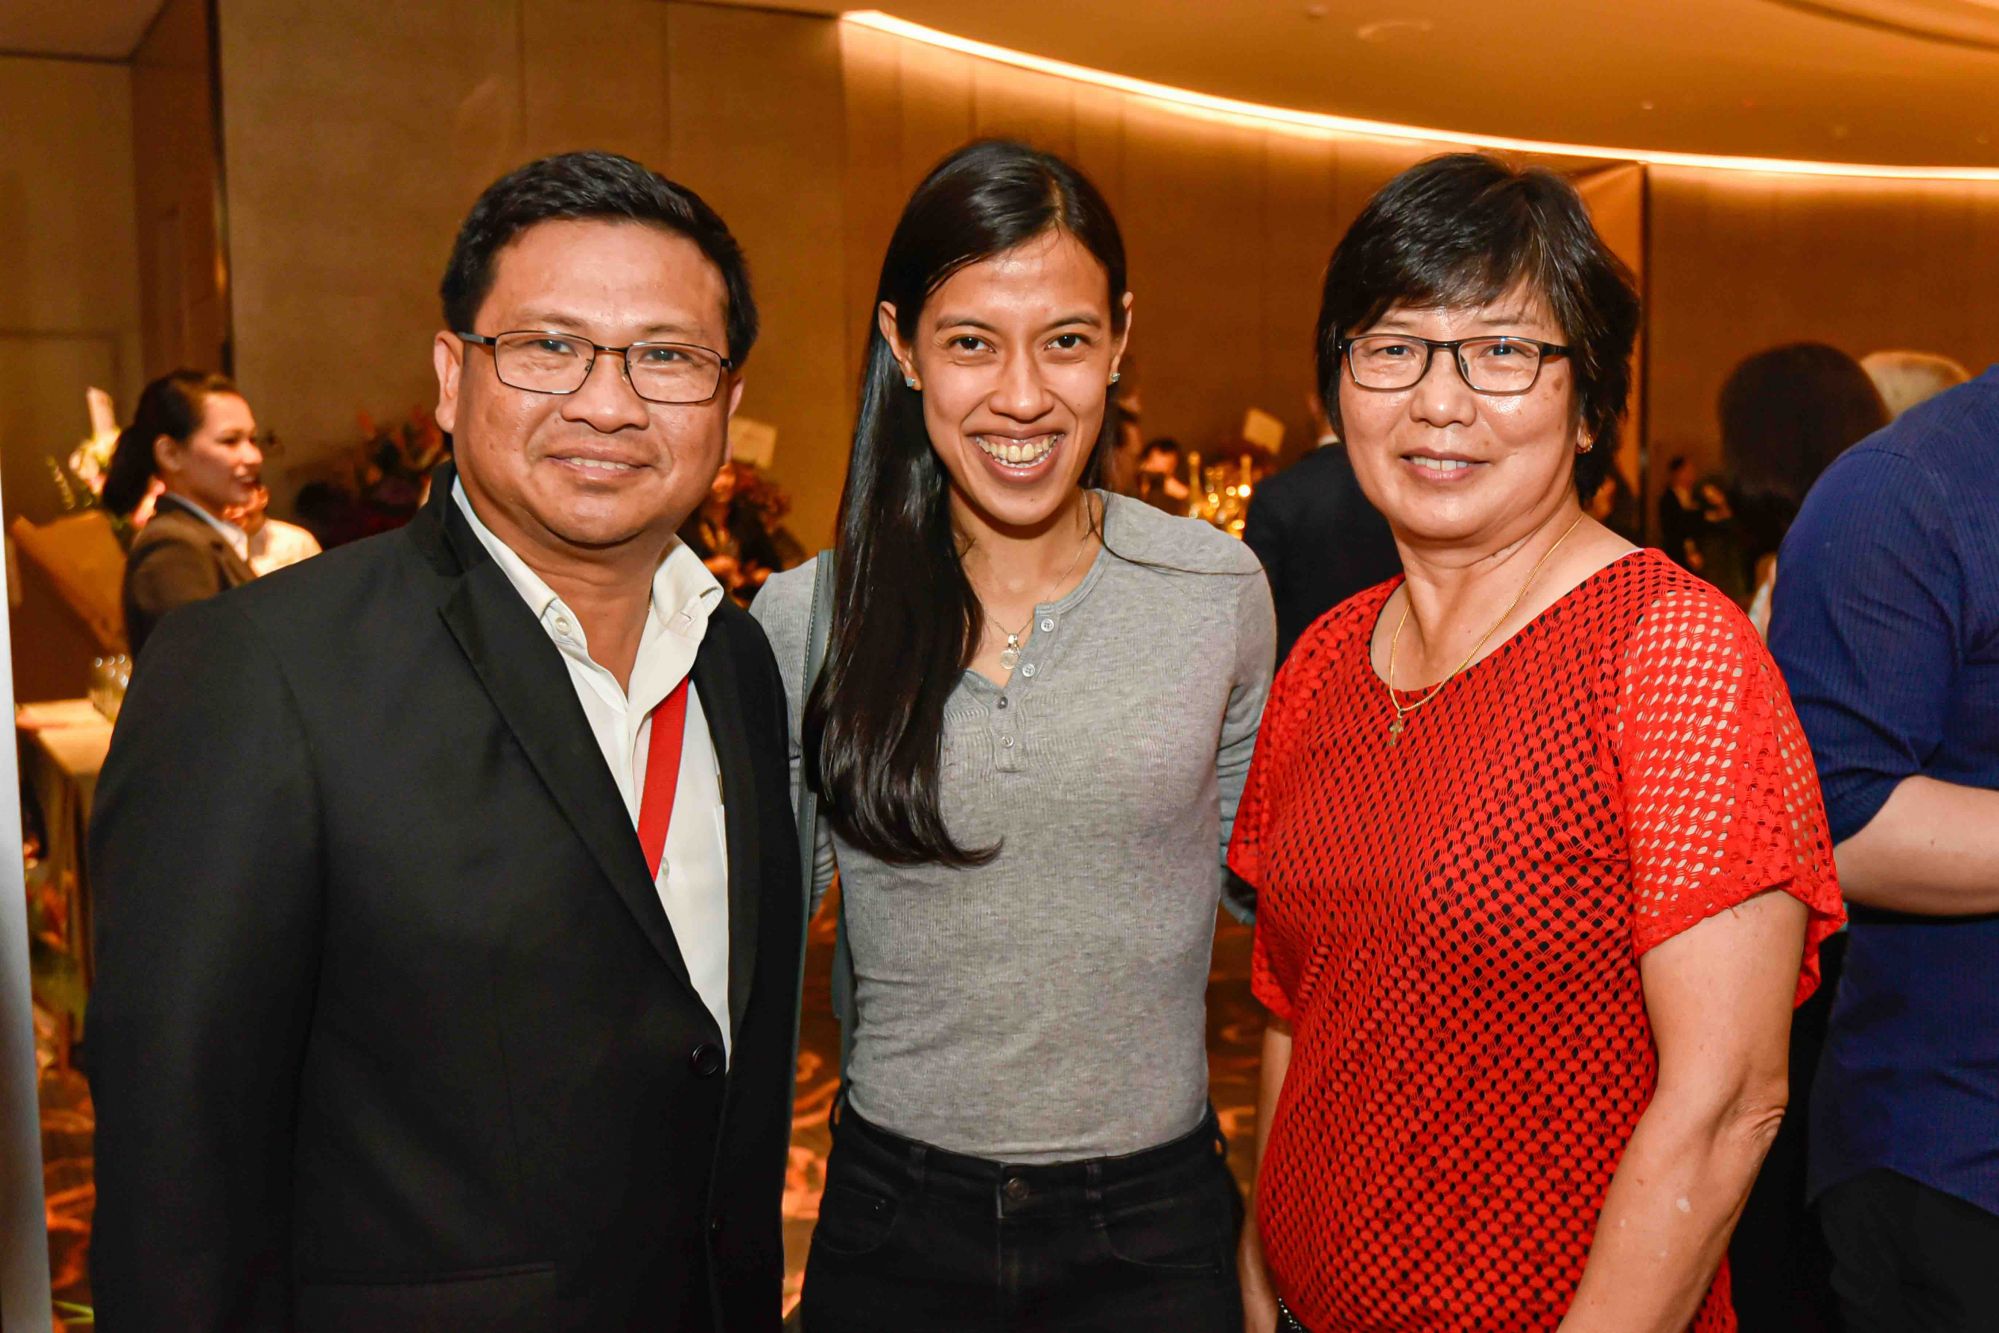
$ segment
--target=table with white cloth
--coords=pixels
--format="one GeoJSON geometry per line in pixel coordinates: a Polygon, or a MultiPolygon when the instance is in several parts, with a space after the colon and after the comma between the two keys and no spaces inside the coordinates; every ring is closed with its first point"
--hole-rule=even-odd
{"type": "Polygon", "coordinates": [[[60,1006],[80,1033],[82,997],[91,975],[91,899],[87,861],[87,833],[97,780],[110,744],[112,725],[86,699],[28,703],[16,709],[17,738],[24,794],[40,814],[44,842],[40,869],[32,881],[58,901],[35,922],[42,939],[73,960],[79,984],[60,1006]]]}

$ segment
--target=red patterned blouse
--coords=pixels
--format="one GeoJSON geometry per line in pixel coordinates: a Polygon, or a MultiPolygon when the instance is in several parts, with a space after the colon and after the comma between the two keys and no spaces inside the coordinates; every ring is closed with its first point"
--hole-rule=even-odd
{"type": "MultiPolygon", "coordinates": [[[[1355,596],[1311,627],[1276,677],[1236,824],[1229,864],[1260,892],[1251,981],[1261,1002],[1292,1025],[1294,1046],[1259,1180],[1258,1225],[1278,1293],[1312,1331],[1554,1329],[1573,1298],[1612,1172],[1656,1085],[1656,1053],[1640,984],[1639,957],[1656,944],[1766,889],[1784,889],[1812,909],[1797,999],[1816,987],[1818,945],[1842,914],[1817,776],[1783,684],[1750,623],[1717,591],[1648,550],[1593,575],[1414,714],[1393,744],[1385,687],[1368,660],[1368,639],[1395,582],[1355,596]]],[[[1724,1266],[1692,1326],[1701,1333],[1735,1328],[1724,1266]]]]}

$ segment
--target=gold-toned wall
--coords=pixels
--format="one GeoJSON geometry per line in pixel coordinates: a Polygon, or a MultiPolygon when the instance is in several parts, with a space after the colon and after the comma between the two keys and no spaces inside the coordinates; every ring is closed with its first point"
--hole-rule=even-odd
{"type": "Polygon", "coordinates": [[[1720,466],[1715,403],[1726,376],[1743,357],[1775,345],[1802,340],[1826,341],[1856,357],[1884,348],[1913,348],[1954,356],[1975,374],[1999,360],[1999,184],[1798,178],[1660,168],[1652,171],[1650,219],[1651,441],[1655,479],[1673,454],[1685,453],[1705,468],[1720,466]]]}
{"type": "Polygon", "coordinates": [[[1246,408],[1259,407],[1287,422],[1287,452],[1312,439],[1306,402],[1313,380],[1311,339],[1323,269],[1336,239],[1370,194],[1397,171],[1435,150],[1419,145],[1366,140],[1311,140],[1238,122],[1194,119],[1125,94],[932,48],[865,28],[842,28],[846,88],[850,351],[856,365],[880,259],[903,199],[937,159],[973,136],[1008,134],[1073,159],[1105,191],[1124,233],[1134,304],[1131,383],[1142,401],[1144,430],[1206,453],[1239,432],[1246,408]]]}
{"type": "Polygon", "coordinates": [[[129,410],[140,386],[140,333],[133,197],[133,146],[129,73],[124,65],[91,61],[0,57],[0,490],[4,490],[5,515],[44,521],[62,512],[61,497],[47,466],[49,455],[64,456],[89,432],[83,390],[94,385],[114,393],[122,410],[129,410]]]}
{"type": "Polygon", "coordinates": [[[1339,229],[1379,183],[1425,152],[1419,145],[1312,142],[1253,128],[1187,120],[1125,96],[944,53],[814,16],[651,0],[449,0],[408,8],[340,0],[279,14],[267,6],[224,0],[220,12],[233,297],[239,375],[263,419],[288,441],[276,468],[281,499],[341,456],[356,438],[355,415],[394,416],[433,399],[428,347],[437,319],[435,290],[456,224],[479,190],[504,170],[539,153],[599,145],[632,154],[701,192],[731,221],[750,257],[767,329],[750,363],[743,413],[779,427],[774,473],[794,496],[793,530],[810,546],[828,540],[845,464],[855,384],[881,254],[903,200],[930,164],[975,134],[1014,134],[1071,156],[1106,189],[1125,229],[1136,296],[1133,380],[1144,401],[1146,429],[1204,449],[1236,431],[1250,405],[1286,419],[1293,447],[1306,440],[1311,331],[1321,270],[1339,229]]]}
{"type": "Polygon", "coordinates": [[[219,166],[209,16],[206,0],[167,0],[133,54],[131,66],[134,148],[134,180],[145,379],[182,367],[216,371],[227,364],[224,254],[221,247],[219,166]]]}
{"type": "Polygon", "coordinates": [[[287,440],[274,472],[282,504],[300,483],[336,465],[357,438],[357,412],[388,420],[435,401],[429,346],[439,322],[437,287],[458,222],[482,188],[508,169],[548,152],[602,147],[634,156],[695,188],[729,220],[749,255],[767,330],[750,360],[742,413],[779,427],[774,471],[796,496],[795,530],[810,543],[828,534],[845,456],[849,389],[842,343],[841,103],[836,24],[823,18],[644,0],[445,0],[410,6],[331,0],[305,8],[222,0],[220,12],[233,304],[239,375],[261,418],[287,440]]]}
{"type": "MultiPolygon", "coordinates": [[[[661,0],[438,0],[418,7],[335,0],[308,7],[219,0],[237,369],[262,418],[288,441],[276,468],[281,499],[352,446],[357,412],[393,417],[433,399],[428,344],[437,322],[435,289],[457,221],[481,188],[504,170],[543,152],[598,145],[635,155],[700,191],[732,222],[751,258],[767,328],[750,366],[743,413],[779,427],[774,473],[795,497],[794,530],[810,547],[830,538],[879,259],[904,197],[935,160],[975,134],[1013,134],[1070,156],[1102,185],[1125,229],[1136,301],[1131,382],[1144,402],[1144,429],[1204,450],[1236,431],[1251,405],[1286,420],[1289,449],[1304,443],[1318,283],[1334,242],[1374,188],[1432,148],[1363,138],[1309,139],[1245,123],[1191,118],[1130,95],[982,61],[817,16],[661,0]]],[[[1642,173],[1567,162],[1624,250],[1646,237],[1651,319],[1646,408],[1655,464],[1668,451],[1713,458],[1713,396],[1739,357],[1782,340],[1820,337],[1857,353],[1892,344],[1946,351],[1977,368],[1999,357],[1999,303],[1973,295],[1999,268],[1999,187],[1804,180],[1671,170],[1642,173]]]]}

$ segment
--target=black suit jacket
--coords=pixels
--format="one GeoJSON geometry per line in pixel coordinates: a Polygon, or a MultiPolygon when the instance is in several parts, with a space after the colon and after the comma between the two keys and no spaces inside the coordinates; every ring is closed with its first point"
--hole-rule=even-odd
{"type": "Polygon", "coordinates": [[[1398,574],[1402,565],[1387,523],[1361,490],[1342,444],[1321,445],[1286,470],[1258,485],[1245,520],[1244,539],[1262,562],[1271,586],[1278,627],[1277,661],[1280,666],[1299,637],[1317,618],[1352,595],[1398,574]]]}
{"type": "Polygon", "coordinates": [[[692,672],[720,762],[728,855],[730,1068],[721,1070],[720,1031],[692,986],[627,813],[554,646],[452,503],[448,468],[410,528],[341,549],[166,617],[135,676],[99,787],[92,833],[98,967],[87,1053],[98,1117],[93,1285],[104,1329],[466,1330],[776,1330],[780,1319],[780,1221],[802,916],[780,676],[762,631],[733,603],[716,607],[692,672]]]}
{"type": "Polygon", "coordinates": [[[194,511],[189,503],[170,493],[160,496],[152,519],[137,534],[128,553],[122,584],[122,601],[129,647],[135,659],[161,617],[170,611],[252,581],[257,576],[220,531],[194,511]]]}

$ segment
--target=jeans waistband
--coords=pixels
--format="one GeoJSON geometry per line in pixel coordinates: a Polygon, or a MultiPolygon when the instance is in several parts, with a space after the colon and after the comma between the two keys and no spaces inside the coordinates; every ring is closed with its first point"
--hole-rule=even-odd
{"type": "Polygon", "coordinates": [[[1192,1168],[1209,1167],[1226,1156],[1226,1144],[1211,1106],[1193,1131],[1158,1146],[1123,1155],[1041,1165],[1015,1164],[954,1152],[902,1136],[863,1119],[842,1101],[836,1105],[834,1128],[837,1147],[859,1151],[878,1165],[933,1187],[960,1193],[999,1197],[1003,1212],[1025,1211],[1033,1203],[1045,1208],[1064,1196],[1096,1202],[1192,1168]]]}

